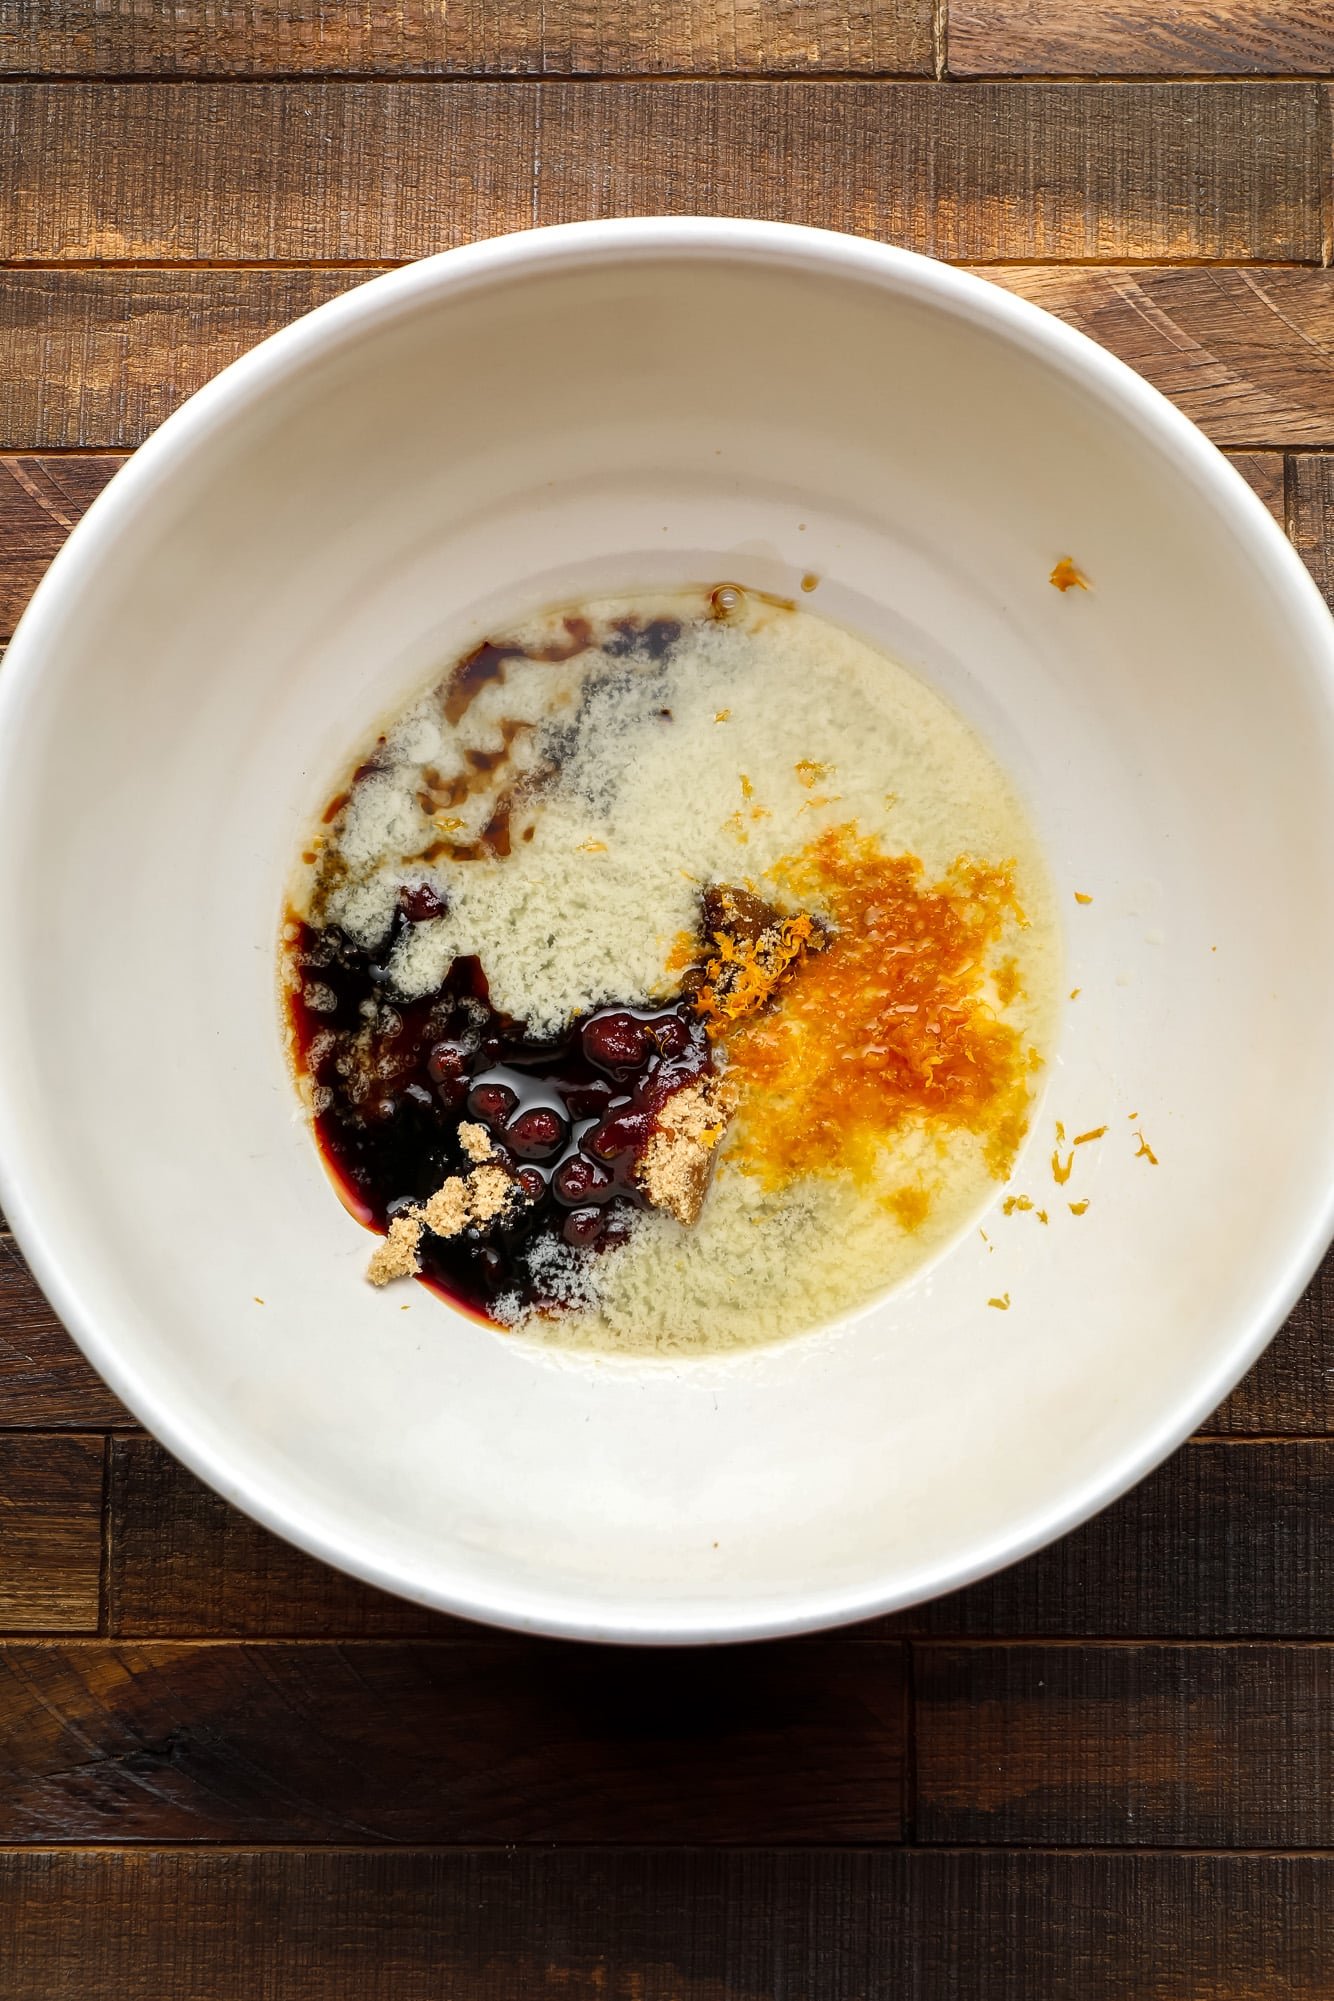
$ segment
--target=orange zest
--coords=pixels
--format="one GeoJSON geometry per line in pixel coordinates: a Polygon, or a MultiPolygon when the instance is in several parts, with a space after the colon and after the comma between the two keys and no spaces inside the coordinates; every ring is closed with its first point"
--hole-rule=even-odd
{"type": "Polygon", "coordinates": [[[997,997],[1003,1006],[1009,1006],[1023,991],[1015,958],[1011,955],[1002,959],[995,968],[994,979],[997,997]]]}
{"type": "Polygon", "coordinates": [[[1030,1054],[1023,1037],[997,1014],[989,993],[989,958],[1008,925],[1026,921],[1016,900],[1011,868],[959,859],[941,882],[927,886],[918,857],[886,853],[846,825],[829,831],[769,874],[784,899],[827,912],[831,933],[817,950],[810,918],[784,920],[782,1005],[763,1011],[754,996],[778,984],[768,971],[737,983],[720,1011],[702,988],[696,1003],[725,1041],[729,1078],[742,1097],[735,1142],[738,1164],[775,1188],[806,1175],[848,1172],[865,1184],[873,1180],[880,1148],[910,1123],[977,1134],[990,1172],[1004,1179],[1026,1129],[1030,1102],[1030,1054]]]}
{"type": "Polygon", "coordinates": [[[731,1025],[763,1007],[807,953],[821,949],[825,941],[808,914],[785,919],[757,941],[738,942],[722,932],[713,933],[714,952],[705,965],[705,982],[695,994],[695,1009],[704,1018],[708,1034],[715,1039],[731,1025]]]}
{"type": "Polygon", "coordinates": [[[902,1229],[909,1233],[916,1231],[926,1220],[931,1208],[931,1197],[927,1188],[917,1185],[899,1188],[884,1198],[884,1205],[891,1212],[902,1229]]]}

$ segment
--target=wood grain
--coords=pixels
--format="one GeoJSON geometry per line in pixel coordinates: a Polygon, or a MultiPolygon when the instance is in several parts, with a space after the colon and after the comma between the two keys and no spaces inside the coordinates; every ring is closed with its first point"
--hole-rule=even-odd
{"type": "MultiPolygon", "coordinates": [[[[291,320],[372,275],[364,271],[186,271],[126,270],[0,271],[0,451],[35,454],[74,447],[126,449],[138,444],[179,403],[240,353],[291,320]]],[[[1167,394],[1217,442],[1228,447],[1334,446],[1334,270],[1093,269],[982,266],[984,274],[1055,312],[1111,349],[1167,394]]]]}
{"type": "Polygon", "coordinates": [[[50,561],[74,525],[123,461],[111,456],[72,456],[56,458],[0,458],[0,638],[9,636],[50,561]]]}
{"type": "Polygon", "coordinates": [[[947,258],[981,260],[1259,259],[1318,263],[1323,249],[1322,200],[1328,176],[1327,103],[1317,84],[979,85],[963,90],[927,83],[310,83],[13,85],[0,96],[0,154],[19,166],[0,186],[0,257],[17,262],[403,260],[505,230],[584,217],[652,213],[754,214],[875,235],[947,258]]]}
{"type": "Polygon", "coordinates": [[[1231,452],[1226,454],[1281,527],[1286,527],[1286,481],[1284,455],[1278,452],[1263,451],[1231,452]]]}
{"type": "MultiPolygon", "coordinates": [[[[1321,455],[1303,455],[1293,459],[1290,471],[1290,491],[1293,539],[1330,605],[1334,610],[1334,460],[1321,455]]],[[[1330,1303],[1334,1312],[1334,1296],[1332,1292],[1330,1303]]]]}
{"type": "Polygon", "coordinates": [[[951,76],[1004,75],[1250,75],[1319,74],[1334,68],[1334,16],[1325,0],[951,0],[948,19],[948,66],[951,76]]]}
{"type": "Polygon", "coordinates": [[[23,1852],[0,1856],[0,1987],[9,2001],[393,2001],[804,2001],[1328,2001],[1329,1944],[1334,1922],[1334,1857],[691,1850],[481,1853],[23,1852]]]}
{"type": "Polygon", "coordinates": [[[37,1286],[11,1239],[0,1235],[0,1429],[71,1427],[89,1429],[107,1425],[125,1425],[131,1421],[123,1407],[82,1357],[37,1286]]]}
{"type": "Polygon", "coordinates": [[[1276,1444],[1191,1444],[1111,1508],[1038,1555],[972,1587],[868,1629],[989,1636],[1190,1637],[1228,1636],[1325,1637],[1334,1632],[1334,1441],[1276,1444]]]}
{"type": "Polygon", "coordinates": [[[1326,1434],[1334,1432],[1334,1250],[1328,1253],[1288,1322],[1239,1386],[1203,1428],[1206,1432],[1239,1437],[1272,1434],[1326,1434]]]}
{"type": "Polygon", "coordinates": [[[941,1646],[914,1647],[917,1836],[926,1841],[1322,1848],[1334,1844],[1334,1741],[1328,1724],[1334,1699],[1334,1646],[941,1646]]]}
{"type": "Polygon", "coordinates": [[[473,1644],[364,1642],[249,1645],[14,1641],[0,1645],[0,1843],[92,1841],[365,1842],[741,1841],[760,1827],[771,1841],[893,1841],[901,1834],[906,1705],[901,1648],[805,1644],[661,1653],[482,1639],[473,1644]]]}
{"type": "Polygon", "coordinates": [[[0,448],[22,452],[71,446],[123,448],[137,444],[195,390],[251,345],[365,278],[365,272],[275,271],[219,272],[90,271],[86,272],[0,272],[0,448]]]}
{"type": "Polygon", "coordinates": [[[101,1437],[0,1434],[0,1631],[95,1632],[98,1624],[104,1444],[101,1437]]]}
{"type": "Polygon", "coordinates": [[[219,0],[185,0],[169,9],[72,0],[52,9],[31,0],[0,0],[0,73],[173,76],[342,73],[518,76],[658,74],[772,74],[788,72],[933,73],[931,0],[659,0],[650,8],[628,0],[455,0],[445,7],[422,0],[402,0],[393,9],[371,10],[347,0],[287,0],[275,6],[236,7],[219,0]]]}
{"type": "Polygon", "coordinates": [[[340,1636],[437,1634],[476,1639],[476,1628],[363,1586],[298,1551],[235,1510],[199,1482],[152,1439],[137,1437],[113,1441],[110,1465],[109,1631],[117,1635],[340,1636]]]}
{"type": "Polygon", "coordinates": [[[991,270],[986,275],[1073,324],[1142,373],[1220,445],[1323,445],[1334,442],[1334,273],[1248,269],[1106,270],[1060,271],[1032,267],[991,270]]]}

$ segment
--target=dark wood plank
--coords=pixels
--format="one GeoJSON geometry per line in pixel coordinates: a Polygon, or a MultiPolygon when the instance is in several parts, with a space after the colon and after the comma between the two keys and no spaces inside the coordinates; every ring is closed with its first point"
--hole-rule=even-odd
{"type": "MultiPolygon", "coordinates": [[[[137,444],[176,406],[237,355],[291,320],[374,274],[364,271],[185,270],[0,271],[0,450],[31,454],[73,447],[126,449],[137,444]]],[[[983,266],[984,274],[1064,317],[1128,361],[1224,446],[1334,445],[1334,270],[1091,269],[983,266]]]]}
{"type": "Polygon", "coordinates": [[[1334,457],[1306,454],[1293,457],[1290,469],[1293,538],[1330,605],[1334,609],[1334,457]]]}
{"type": "Polygon", "coordinates": [[[1237,446],[1334,444],[1334,273],[1251,269],[1099,270],[1066,271],[1029,267],[991,270],[986,275],[1069,321],[1146,376],[1219,444],[1237,446]]]}
{"type": "Polygon", "coordinates": [[[951,259],[1267,259],[1320,262],[1328,145],[1324,96],[1318,84],[981,85],[967,90],[927,83],[305,83],[214,85],[15,84],[0,99],[0,155],[22,163],[0,187],[0,256],[15,262],[402,260],[500,231],[588,216],[661,212],[750,213],[873,234],[951,259]]]}
{"type": "Polygon", "coordinates": [[[1202,1429],[1209,1433],[1240,1437],[1273,1434],[1334,1434],[1334,1250],[1329,1252],[1290,1319],[1250,1373],[1202,1429]]]}
{"type": "Polygon", "coordinates": [[[98,1624],[104,1443],[100,1437],[31,1434],[0,1436],[0,1631],[95,1632],[98,1624]]]}
{"type": "Polygon", "coordinates": [[[132,1422],[121,1404],[84,1359],[42,1295],[11,1239],[0,1235],[0,1429],[65,1427],[89,1429],[132,1422]]]}
{"type": "Polygon", "coordinates": [[[1320,1848],[1334,1845],[1334,1788],[1331,1784],[1329,1716],[1334,1697],[1334,1647],[1309,1645],[1153,1646],[942,1646],[926,1643],[914,1647],[916,1706],[916,1826],[918,1839],[939,1842],[1099,1844],[1320,1848]]]}
{"type": "Polygon", "coordinates": [[[184,272],[101,270],[81,272],[0,272],[0,448],[26,451],[74,446],[123,448],[137,444],[191,393],[257,341],[365,278],[366,273],[306,271],[184,272]]]}
{"type": "Polygon", "coordinates": [[[109,455],[49,458],[0,458],[0,637],[9,637],[43,572],[73,526],[124,460],[109,455]]]}
{"type": "Polygon", "coordinates": [[[1171,1637],[1326,1637],[1334,1632],[1334,1440],[1274,1444],[1192,1443],[1119,1502],[1060,1542],[988,1580],[863,1630],[970,1636],[1171,1637]]]}
{"type": "Polygon", "coordinates": [[[1271,451],[1227,452],[1227,457],[1263,502],[1280,526],[1286,527],[1286,494],[1285,463],[1283,454],[1271,451]]]}
{"type": "Polygon", "coordinates": [[[58,8],[41,7],[32,0],[0,0],[0,73],[95,76],[297,75],[301,74],[545,76],[638,74],[933,73],[931,0],[672,0],[645,7],[636,0],[450,0],[448,7],[407,0],[391,9],[370,10],[350,0],[284,0],[281,5],[236,8],[211,0],[186,0],[167,9],[99,5],[97,0],[67,0],[58,8]]]}
{"type": "Polygon", "coordinates": [[[951,76],[1006,75],[1316,75],[1334,69],[1334,16],[1324,0],[951,0],[948,22],[948,69],[951,76]]]}
{"type": "Polygon", "coordinates": [[[0,1855],[0,1979],[7,2001],[403,2001],[754,2001],[781,1995],[784,2001],[1328,2001],[1334,1857],[700,1850],[462,1853],[101,1852],[0,1855]]]}
{"type": "Polygon", "coordinates": [[[0,1643],[0,1842],[135,1841],[327,1842],[736,1841],[752,1838],[851,1842],[896,1840],[901,1830],[906,1707],[902,1649],[809,1644],[660,1654],[488,1639],[471,1645],[374,1642],[282,1644],[0,1643]]]}
{"type": "Polygon", "coordinates": [[[296,1550],[232,1508],[193,1477],[152,1439],[134,1436],[112,1442],[110,1496],[109,1630],[115,1635],[338,1636],[437,1634],[476,1639],[477,1628],[363,1586],[296,1550]]]}

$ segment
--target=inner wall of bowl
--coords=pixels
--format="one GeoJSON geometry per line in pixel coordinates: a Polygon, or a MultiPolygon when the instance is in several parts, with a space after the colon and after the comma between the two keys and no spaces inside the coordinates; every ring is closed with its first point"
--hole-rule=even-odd
{"type": "Polygon", "coordinates": [[[1172,455],[1025,347],[914,295],[784,265],[669,257],[539,271],[485,288],[424,284],[411,308],[332,340],[313,367],[239,400],[200,450],[130,497],[121,534],[58,613],[4,824],[44,830],[3,895],[24,1041],[33,1211],[62,1217],[61,1262],[115,1349],[119,1385],[227,1492],[383,1582],[506,1618],[657,1631],[767,1622],[869,1596],[910,1598],[1039,1534],[1228,1366],[1328,1173],[1332,1083],[1309,1023],[1334,974],[1328,706],[1266,576],[1172,455]],[[376,722],[494,621],[587,592],[723,578],[793,593],[803,572],[821,577],[810,608],[866,632],[938,685],[981,729],[1028,799],[1051,860],[1067,932],[1069,1004],[1040,1122],[1011,1184],[1051,1216],[995,1214],[930,1272],[835,1333],[728,1362],[652,1368],[550,1359],[457,1316],[415,1287],[375,1294],[359,1279],[369,1243],[325,1182],[284,1068],[273,977],[283,883],[304,829],[376,722]],[[1056,1118],[1073,1134],[1106,1125],[1062,1188],[1050,1172],[1056,1118]],[[1060,595],[1047,576],[1068,553],[1094,586],[1060,595]]]}

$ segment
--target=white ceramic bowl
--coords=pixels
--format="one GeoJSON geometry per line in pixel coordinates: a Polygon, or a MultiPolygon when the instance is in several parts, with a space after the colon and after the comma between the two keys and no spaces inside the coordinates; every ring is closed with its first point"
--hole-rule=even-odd
{"type": "Polygon", "coordinates": [[[168,1446],[231,1501],[315,1554],[408,1597],[516,1627],[623,1640],[711,1640],[809,1629],[912,1603],[1005,1564],[1068,1529],[1139,1478],[1219,1402],[1283,1318],[1331,1231],[1334,1077],[1323,1020],[1334,983],[1334,644],[1321,600],[1267,512],[1201,436],[1123,366],[1044,314],[970,277],[868,242],[765,223],[647,220],[577,225],[477,244],[379,279],[265,342],[174,415],[97,503],[43,583],[0,676],[0,1130],[4,1204],[43,1285],[95,1366],[168,1446]],[[830,1334],[728,1362],[658,1367],[547,1361],[413,1289],[374,1294],[359,1280],[368,1244],[325,1180],[285,1071],[273,969],[284,879],[304,826],[373,722],[496,619],[590,590],[723,577],[786,591],[808,570],[824,579],[815,606],[897,651],[974,719],[1028,795],[1060,889],[1071,1003],[1038,1126],[1013,1180],[1052,1216],[995,1213],[914,1283],[830,1334]],[[1054,1119],[1073,1133],[1107,1124],[1065,1189],[1050,1174],[1054,1119]],[[1095,586],[1061,595],[1047,576],[1069,553],[1095,586]]]}

